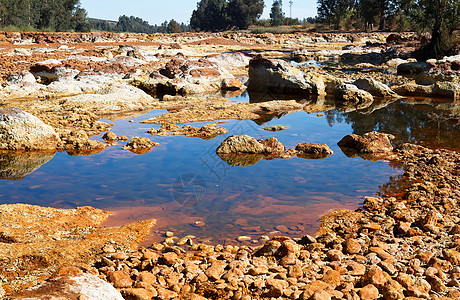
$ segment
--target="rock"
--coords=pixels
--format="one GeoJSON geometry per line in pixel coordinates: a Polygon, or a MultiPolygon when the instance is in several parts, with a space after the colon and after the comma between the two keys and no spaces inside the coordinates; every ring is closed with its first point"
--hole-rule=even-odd
{"type": "Polygon", "coordinates": [[[157,289],[158,294],[157,298],[161,300],[166,300],[175,298],[179,295],[177,293],[168,289],[162,288],[161,287],[157,289]]]}
{"type": "Polygon", "coordinates": [[[35,84],[36,82],[34,75],[29,72],[24,72],[26,73],[16,74],[10,74],[7,78],[7,80],[8,84],[13,85],[35,84]]]}
{"type": "Polygon", "coordinates": [[[455,265],[460,265],[460,252],[453,249],[444,249],[442,252],[444,258],[452,264],[455,265]]]}
{"type": "Polygon", "coordinates": [[[296,154],[300,157],[310,157],[312,156],[318,158],[324,158],[329,156],[333,154],[333,151],[325,144],[314,144],[304,143],[302,144],[298,144],[295,149],[298,154],[296,154]]]}
{"type": "Polygon", "coordinates": [[[303,300],[307,300],[311,297],[318,291],[330,289],[330,286],[326,283],[320,280],[316,280],[318,281],[314,281],[308,284],[303,288],[304,290],[304,292],[300,295],[299,299],[303,300]]]}
{"type": "Polygon", "coordinates": [[[57,278],[54,278],[39,286],[17,293],[8,299],[28,299],[32,300],[47,299],[83,299],[106,300],[106,299],[121,300],[126,299],[111,285],[98,277],[98,276],[90,274],[82,274],[75,276],[65,276],[57,278]]]}
{"type": "Polygon", "coordinates": [[[277,94],[307,94],[314,93],[314,88],[307,83],[302,72],[288,63],[281,60],[275,60],[269,59],[261,55],[258,55],[249,62],[249,76],[248,91],[258,92],[267,91],[277,94]]]}
{"type": "Polygon", "coordinates": [[[345,242],[344,249],[346,254],[357,254],[361,252],[361,246],[358,240],[352,238],[348,238],[345,242]]]}
{"type": "Polygon", "coordinates": [[[403,294],[404,288],[398,282],[392,279],[389,279],[385,284],[382,291],[383,297],[386,300],[396,300],[403,299],[405,298],[404,293],[403,294]]]}
{"type": "Polygon", "coordinates": [[[285,152],[285,147],[274,137],[267,139],[256,139],[252,137],[245,135],[232,135],[225,139],[221,144],[216,150],[216,154],[238,154],[242,153],[251,154],[261,154],[280,155],[285,152]]]}
{"type": "Polygon", "coordinates": [[[280,242],[275,240],[271,240],[271,241],[266,242],[261,249],[258,250],[258,251],[253,255],[257,257],[260,256],[272,256],[276,254],[281,246],[281,244],[280,242]]]}
{"type": "Polygon", "coordinates": [[[15,55],[22,56],[31,56],[32,54],[29,50],[22,48],[16,48],[12,50],[15,55]]]}
{"type": "Polygon", "coordinates": [[[352,84],[344,83],[340,83],[335,86],[334,96],[335,100],[340,101],[341,104],[348,105],[353,104],[351,105],[356,105],[356,108],[363,108],[369,106],[374,100],[372,95],[368,92],[360,89],[356,86],[352,84]]]}
{"type": "MultiPolygon", "coordinates": [[[[76,110],[81,109],[88,110],[96,114],[106,115],[108,114],[125,113],[133,111],[142,111],[152,107],[153,98],[138,88],[124,84],[111,82],[97,84],[97,80],[91,81],[89,77],[84,80],[52,84],[47,87],[49,93],[53,92],[52,88],[54,88],[54,93],[60,95],[69,93],[78,95],[66,97],[65,102],[61,105],[65,108],[76,110]],[[82,90],[87,92],[82,94],[82,90]],[[86,85],[92,85],[88,88],[86,85]]],[[[104,78],[103,80],[109,80],[104,78]]]]}
{"type": "Polygon", "coordinates": [[[350,134],[346,136],[340,141],[338,142],[338,146],[353,149],[361,153],[381,153],[393,151],[393,147],[390,141],[394,139],[394,135],[376,132],[370,132],[361,136],[354,134],[350,134]]]}
{"type": "Polygon", "coordinates": [[[113,271],[108,273],[107,280],[112,283],[114,287],[119,288],[128,288],[132,286],[133,282],[129,275],[123,271],[113,271]]]}
{"type": "Polygon", "coordinates": [[[311,298],[313,300],[330,300],[332,299],[330,293],[324,290],[318,290],[320,291],[316,291],[311,298]]]}
{"type": "Polygon", "coordinates": [[[425,279],[419,278],[416,277],[412,284],[413,285],[408,286],[407,289],[407,295],[422,298],[428,298],[429,300],[429,291],[431,290],[431,286],[425,279]]]}
{"type": "Polygon", "coordinates": [[[205,274],[210,280],[215,281],[220,279],[223,274],[224,270],[227,265],[225,262],[220,261],[216,261],[211,264],[211,265],[205,272],[205,274]]]}
{"type": "Polygon", "coordinates": [[[153,298],[158,296],[158,294],[156,290],[152,288],[153,289],[137,288],[126,288],[121,290],[122,297],[126,300],[149,300],[153,298]]]}
{"type": "Polygon", "coordinates": [[[400,98],[400,96],[398,95],[386,85],[373,79],[369,77],[363,77],[352,83],[360,89],[369,92],[371,95],[379,97],[394,98],[400,98]]]}
{"type": "Polygon", "coordinates": [[[362,284],[364,285],[371,284],[379,288],[382,288],[388,280],[389,276],[383,272],[381,268],[377,266],[370,266],[366,271],[366,272],[362,278],[362,284]]]}
{"type": "Polygon", "coordinates": [[[333,288],[339,286],[342,281],[342,278],[339,272],[334,270],[327,270],[324,275],[322,279],[322,281],[326,282],[327,283],[333,288]]]}
{"type": "Polygon", "coordinates": [[[164,264],[165,264],[168,266],[174,266],[178,261],[178,256],[176,253],[172,252],[167,252],[163,254],[161,258],[164,264]]]}
{"type": "Polygon", "coordinates": [[[214,138],[218,135],[222,135],[228,132],[226,128],[214,125],[215,124],[207,124],[200,128],[195,128],[189,125],[184,125],[181,129],[179,126],[168,124],[163,124],[159,130],[153,129],[147,131],[147,133],[154,134],[161,136],[178,135],[185,135],[188,137],[199,137],[203,139],[208,140],[214,138]]]}
{"type": "Polygon", "coordinates": [[[103,143],[98,141],[90,140],[87,134],[83,129],[78,131],[73,131],[68,134],[65,132],[61,133],[61,140],[57,146],[58,150],[67,150],[70,155],[82,155],[80,154],[88,155],[93,153],[97,153],[108,146],[103,143]]]}
{"type": "Polygon", "coordinates": [[[106,133],[105,133],[102,138],[105,141],[112,142],[110,141],[115,141],[117,139],[117,135],[114,133],[110,131],[106,133]]]}
{"type": "Polygon", "coordinates": [[[344,53],[340,56],[340,60],[347,63],[357,64],[360,63],[374,63],[372,64],[381,63],[383,60],[383,55],[380,53],[372,52],[368,52],[370,53],[344,53]]]}
{"type": "Polygon", "coordinates": [[[268,127],[264,127],[261,129],[268,131],[273,131],[273,132],[285,130],[287,128],[284,126],[270,126],[268,127]]]}
{"type": "Polygon", "coordinates": [[[59,137],[51,126],[47,125],[36,117],[16,107],[8,107],[6,108],[0,108],[0,149],[7,150],[54,150],[60,140],[59,137]]]}
{"type": "Polygon", "coordinates": [[[437,276],[427,276],[426,279],[427,281],[430,285],[432,290],[438,293],[445,293],[447,290],[447,288],[442,280],[437,276]]]}
{"type": "Polygon", "coordinates": [[[400,75],[406,75],[404,76],[412,75],[416,75],[425,72],[427,65],[426,63],[414,62],[411,62],[407,63],[403,63],[398,65],[397,68],[397,74],[400,75]]]}
{"type": "Polygon", "coordinates": [[[226,52],[215,56],[211,57],[208,58],[208,60],[216,63],[220,66],[229,70],[238,69],[246,70],[244,69],[249,65],[250,57],[245,54],[241,52],[226,52]]]}
{"type": "Polygon", "coordinates": [[[459,101],[460,97],[460,84],[452,82],[438,82],[428,85],[424,85],[413,83],[407,83],[399,86],[395,86],[393,89],[397,94],[405,96],[435,97],[441,97],[451,99],[449,100],[459,101]]]}
{"type": "Polygon", "coordinates": [[[284,289],[286,289],[289,285],[289,283],[287,281],[278,279],[267,279],[267,286],[269,289],[269,291],[267,295],[269,297],[280,297],[283,295],[284,289]]]}
{"type": "Polygon", "coordinates": [[[242,82],[236,79],[232,78],[225,78],[224,80],[223,78],[221,89],[225,91],[237,91],[243,88],[244,86],[242,82]]]}
{"type": "Polygon", "coordinates": [[[217,64],[205,59],[194,60],[178,55],[166,63],[165,67],[152,73],[149,78],[137,77],[132,80],[131,84],[147,92],[152,95],[180,95],[207,94],[216,92],[222,89],[224,84],[226,89],[232,89],[243,88],[242,83],[235,79],[226,69],[222,68],[217,64]]]}
{"type": "Polygon", "coordinates": [[[59,81],[64,82],[68,82],[74,80],[76,76],[81,72],[77,70],[65,68],[60,66],[62,62],[53,60],[49,60],[44,62],[38,63],[31,67],[30,71],[34,76],[38,78],[37,80],[39,83],[47,85],[53,82],[59,81]]]}
{"type": "Polygon", "coordinates": [[[151,149],[152,148],[159,145],[160,144],[156,142],[152,142],[150,139],[143,137],[133,137],[131,141],[126,144],[122,149],[131,151],[138,154],[143,154],[150,151],[151,149]]]}
{"type": "Polygon", "coordinates": [[[359,294],[360,299],[363,300],[373,300],[378,298],[379,296],[379,291],[374,285],[370,284],[367,285],[360,289],[359,294]]]}

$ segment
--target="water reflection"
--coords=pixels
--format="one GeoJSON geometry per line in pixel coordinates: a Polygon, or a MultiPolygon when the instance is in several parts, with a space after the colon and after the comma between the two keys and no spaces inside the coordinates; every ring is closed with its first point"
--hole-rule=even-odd
{"type": "Polygon", "coordinates": [[[330,110],[325,112],[328,122],[331,127],[338,123],[344,122],[351,125],[353,133],[361,135],[371,131],[376,131],[394,134],[396,143],[406,142],[425,145],[431,147],[441,147],[455,149],[460,149],[460,106],[449,102],[433,101],[423,101],[411,99],[404,101],[399,101],[386,105],[375,102],[374,107],[379,107],[378,109],[355,111],[347,113],[343,113],[336,109],[330,110]]]}
{"type": "Polygon", "coordinates": [[[37,170],[43,165],[51,160],[54,156],[56,152],[18,152],[20,153],[2,151],[0,154],[0,179],[13,180],[21,180],[32,173],[37,170]]]}

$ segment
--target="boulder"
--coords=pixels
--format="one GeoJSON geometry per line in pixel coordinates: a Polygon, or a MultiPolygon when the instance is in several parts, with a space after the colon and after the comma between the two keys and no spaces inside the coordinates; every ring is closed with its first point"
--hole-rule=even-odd
{"type": "Polygon", "coordinates": [[[368,92],[360,89],[356,86],[352,84],[344,83],[338,83],[335,87],[334,96],[336,100],[341,102],[342,104],[347,105],[353,104],[358,108],[368,107],[373,101],[373,96],[368,92]]]}
{"type": "Polygon", "coordinates": [[[389,152],[393,150],[393,147],[390,140],[394,139],[394,135],[376,132],[369,132],[362,136],[355,134],[350,134],[346,136],[339,141],[338,144],[341,147],[349,148],[357,151],[361,153],[378,153],[389,152]]]}
{"type": "Polygon", "coordinates": [[[56,149],[56,145],[61,140],[52,127],[44,123],[36,117],[16,107],[9,107],[5,108],[0,108],[0,149],[7,150],[51,150],[56,149]]]}
{"type": "Polygon", "coordinates": [[[281,60],[269,59],[261,55],[258,55],[249,62],[249,76],[248,91],[261,92],[269,91],[270,93],[281,94],[310,94],[315,93],[315,88],[309,84],[305,80],[303,72],[286,62],[281,60]]]}
{"type": "Polygon", "coordinates": [[[89,93],[67,97],[62,99],[62,107],[70,110],[81,109],[88,110],[96,114],[107,115],[119,113],[124,113],[134,111],[141,111],[150,108],[154,101],[154,99],[140,89],[125,84],[115,83],[108,83],[100,85],[89,93]]]}
{"type": "Polygon", "coordinates": [[[233,90],[244,87],[242,83],[237,83],[235,78],[225,69],[218,66],[217,64],[205,59],[194,60],[188,59],[180,55],[178,55],[166,63],[165,67],[152,73],[149,78],[136,78],[132,80],[131,84],[140,88],[150,94],[157,95],[181,95],[206,94],[219,91],[223,88],[233,90]]]}
{"type": "Polygon", "coordinates": [[[110,284],[95,275],[81,273],[83,274],[72,275],[55,278],[41,285],[16,294],[8,298],[17,300],[22,299],[38,300],[41,299],[82,299],[103,300],[107,299],[120,300],[124,299],[120,293],[110,284]]]}
{"type": "Polygon", "coordinates": [[[29,72],[23,72],[25,73],[17,74],[11,74],[7,77],[7,81],[9,85],[13,85],[13,84],[17,85],[26,84],[32,84],[36,83],[36,80],[33,74],[29,72]]]}
{"type": "Polygon", "coordinates": [[[243,73],[243,72],[247,74],[246,68],[249,64],[251,58],[245,54],[241,52],[226,52],[215,56],[207,58],[208,60],[217,64],[221,67],[226,69],[232,72],[232,74],[238,73],[243,73]]]}
{"type": "Polygon", "coordinates": [[[286,149],[278,140],[274,137],[267,139],[256,139],[252,137],[245,135],[233,135],[226,138],[216,150],[216,154],[259,154],[280,155],[284,153],[286,149]]]}
{"type": "Polygon", "coordinates": [[[386,85],[369,77],[363,77],[352,83],[360,89],[369,92],[371,95],[379,97],[394,98],[399,98],[400,96],[398,95],[386,85]]]}

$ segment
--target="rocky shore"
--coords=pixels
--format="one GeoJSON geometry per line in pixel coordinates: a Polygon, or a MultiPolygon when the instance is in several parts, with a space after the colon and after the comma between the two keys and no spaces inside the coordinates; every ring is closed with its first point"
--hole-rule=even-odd
{"type": "MultiPolygon", "coordinates": [[[[142,155],[159,145],[155,136],[178,135],[210,139],[228,132],[218,121],[230,119],[264,121],[296,111],[315,113],[336,109],[342,111],[372,111],[404,97],[441,97],[451,102],[443,106],[452,121],[459,117],[460,85],[460,55],[418,63],[410,54],[421,41],[412,34],[369,33],[357,34],[304,34],[286,35],[233,33],[172,35],[1,33],[0,38],[0,162],[4,179],[22,179],[51,158],[57,150],[74,155],[88,155],[116,146],[142,155]],[[125,119],[155,109],[168,110],[141,123],[160,125],[147,131],[151,138],[118,136],[102,118],[110,120],[125,119]],[[236,103],[227,99],[246,91],[253,96],[251,102],[236,103]],[[184,123],[217,121],[196,129],[184,123]],[[105,133],[101,140],[93,137],[105,133]]],[[[194,236],[176,237],[173,232],[165,232],[165,241],[147,248],[137,247],[155,224],[154,219],[112,228],[100,226],[110,213],[89,207],[65,210],[18,204],[0,205],[0,296],[9,299],[352,299],[460,299],[460,217],[458,210],[460,195],[460,154],[454,151],[426,148],[410,144],[391,145],[392,135],[373,132],[362,136],[348,135],[338,144],[357,155],[385,160],[404,169],[404,174],[381,186],[381,197],[368,197],[356,211],[340,210],[325,214],[317,235],[294,238],[287,236],[261,237],[261,245],[214,245],[197,243],[194,236]]],[[[288,158],[293,156],[323,158],[333,153],[327,145],[302,143],[289,150],[275,138],[263,139],[237,135],[228,137],[216,150],[217,154],[231,165],[249,165],[263,158],[288,158]]],[[[279,126],[266,129],[276,131],[286,129],[279,126]]]]}

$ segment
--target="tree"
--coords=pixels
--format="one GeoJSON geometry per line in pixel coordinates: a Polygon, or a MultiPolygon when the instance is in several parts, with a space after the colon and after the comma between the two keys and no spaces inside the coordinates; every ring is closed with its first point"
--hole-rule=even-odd
{"type": "Polygon", "coordinates": [[[257,20],[262,15],[264,6],[264,0],[230,0],[228,6],[228,16],[231,21],[231,25],[239,29],[247,29],[249,26],[254,24],[257,20]]]}
{"type": "Polygon", "coordinates": [[[353,0],[318,0],[318,6],[317,8],[318,12],[318,16],[323,22],[328,23],[332,28],[339,29],[341,23],[345,19],[352,13],[354,8],[355,8],[355,4],[353,0]]]}
{"type": "Polygon", "coordinates": [[[283,12],[282,11],[282,1],[280,0],[275,0],[273,3],[271,10],[270,17],[272,27],[273,26],[279,26],[284,24],[284,21],[285,17],[283,12]]]}
{"type": "Polygon", "coordinates": [[[85,10],[81,8],[77,8],[74,13],[73,20],[75,31],[80,32],[90,32],[91,30],[91,24],[88,19],[86,10],[85,10]]]}
{"type": "Polygon", "coordinates": [[[172,19],[167,26],[167,29],[168,33],[177,33],[181,32],[181,29],[179,23],[173,19],[172,19]]]}
{"type": "Polygon", "coordinates": [[[24,26],[28,26],[43,30],[67,31],[74,30],[80,31],[89,29],[89,24],[86,15],[86,11],[80,7],[79,0],[45,0],[41,1],[25,0],[0,0],[0,5],[1,21],[3,25],[24,26]]]}
{"type": "Polygon", "coordinates": [[[378,29],[382,32],[385,28],[385,23],[388,18],[396,13],[396,3],[391,0],[360,0],[358,4],[359,11],[362,17],[366,24],[371,24],[378,23],[379,25],[378,29]]]}
{"type": "Polygon", "coordinates": [[[409,13],[418,26],[420,30],[424,30],[431,31],[431,42],[418,53],[424,58],[433,57],[441,57],[450,53],[454,46],[454,32],[457,27],[460,26],[460,0],[416,0],[408,5],[409,13]]]}
{"type": "Polygon", "coordinates": [[[201,0],[197,5],[197,9],[193,11],[192,16],[190,22],[191,27],[195,30],[212,31],[217,31],[227,29],[229,26],[229,19],[227,13],[228,2],[225,0],[201,0]]]}

